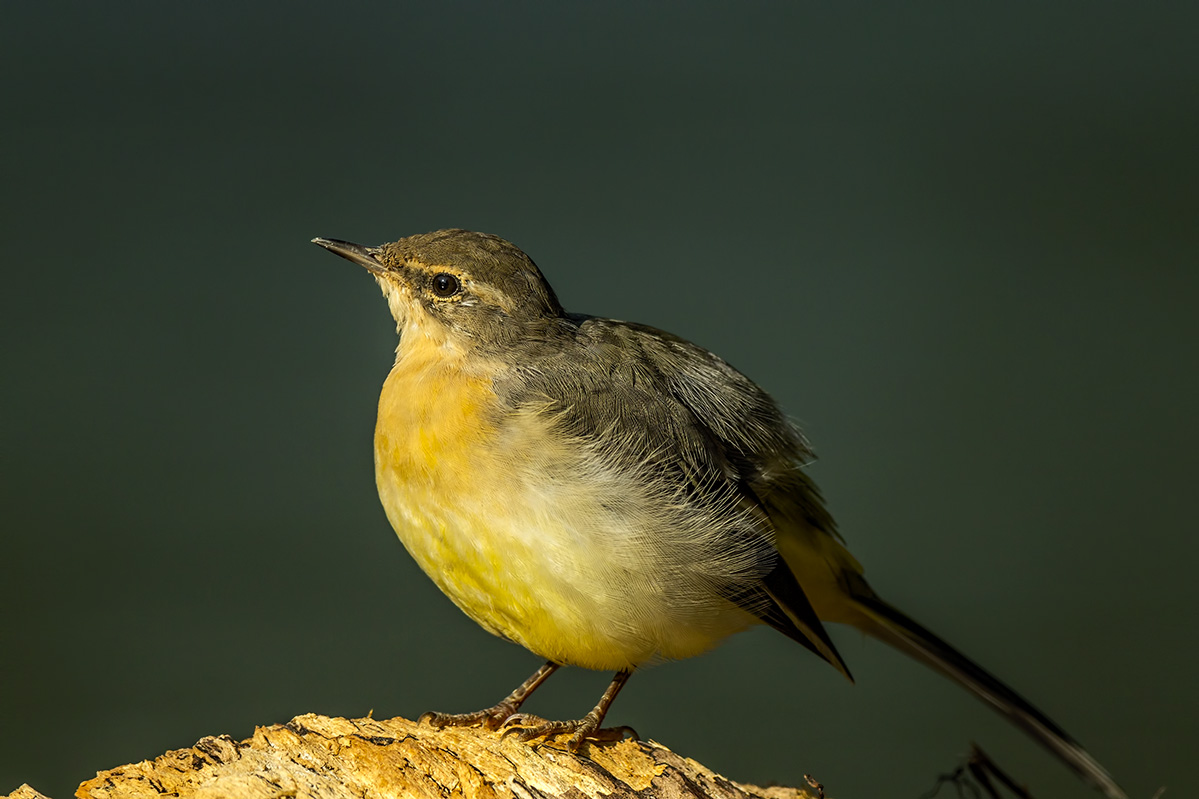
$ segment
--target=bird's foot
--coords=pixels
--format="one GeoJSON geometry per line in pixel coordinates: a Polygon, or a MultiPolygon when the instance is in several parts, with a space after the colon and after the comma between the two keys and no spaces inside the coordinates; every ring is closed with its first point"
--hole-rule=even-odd
{"type": "Polygon", "coordinates": [[[503,701],[496,705],[476,712],[459,714],[450,714],[429,711],[423,714],[418,718],[418,723],[427,723],[438,729],[454,726],[473,726],[480,725],[489,730],[495,730],[503,726],[508,719],[514,717],[519,706],[507,701],[503,701]]]}
{"type": "Polygon", "coordinates": [[[577,754],[585,741],[604,742],[613,742],[623,740],[627,735],[634,740],[641,740],[633,728],[626,726],[603,728],[599,726],[603,718],[590,714],[582,719],[569,721],[550,721],[532,714],[511,714],[503,723],[504,735],[513,734],[523,741],[560,734],[572,733],[566,747],[572,752],[577,754]]]}
{"type": "Polygon", "coordinates": [[[449,714],[434,712],[426,712],[419,717],[418,723],[428,723],[438,729],[453,726],[470,726],[481,725],[488,730],[496,730],[505,724],[507,720],[515,715],[523,703],[533,691],[560,666],[551,661],[543,665],[530,677],[504,699],[494,706],[477,712],[461,714],[449,714]]]}

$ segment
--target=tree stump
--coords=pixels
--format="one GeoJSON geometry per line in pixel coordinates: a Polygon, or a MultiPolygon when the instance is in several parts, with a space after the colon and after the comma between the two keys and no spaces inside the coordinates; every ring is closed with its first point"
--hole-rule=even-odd
{"type": "MultiPolygon", "coordinates": [[[[108,770],[83,783],[76,792],[78,799],[149,799],[167,795],[184,799],[354,799],[396,797],[487,799],[557,799],[561,797],[652,797],[659,799],[816,799],[820,791],[778,787],[763,788],[735,783],[652,741],[587,744],[577,756],[566,750],[566,736],[534,744],[478,728],[437,729],[398,717],[390,720],[332,718],[308,713],[285,724],[257,728],[251,738],[238,742],[226,735],[203,738],[192,748],[171,751],[155,759],[108,770]]],[[[22,786],[4,799],[46,799],[30,786],[22,786]]]]}

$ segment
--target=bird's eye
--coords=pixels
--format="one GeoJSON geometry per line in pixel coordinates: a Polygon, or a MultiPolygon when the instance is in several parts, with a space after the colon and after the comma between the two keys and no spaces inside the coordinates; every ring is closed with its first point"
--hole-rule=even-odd
{"type": "Polygon", "coordinates": [[[434,294],[439,297],[448,298],[458,293],[461,287],[460,281],[453,275],[446,273],[439,273],[432,278],[432,287],[434,294]]]}

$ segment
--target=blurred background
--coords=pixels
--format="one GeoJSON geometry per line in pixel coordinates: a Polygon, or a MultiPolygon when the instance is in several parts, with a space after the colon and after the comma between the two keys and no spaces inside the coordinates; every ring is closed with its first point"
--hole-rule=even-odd
{"type": "MultiPolygon", "coordinates": [[[[0,13],[4,376],[0,393],[0,793],[26,782],[61,799],[96,771],[308,712],[377,717],[475,709],[499,700],[540,662],[479,630],[416,569],[389,528],[374,493],[371,443],[375,400],[395,348],[394,326],[369,275],[308,243],[319,235],[373,244],[445,226],[485,230],[513,240],[537,261],[568,308],[661,326],[716,351],[765,386],[806,429],[821,459],[811,469],[876,589],[1025,693],[1088,747],[1135,797],[1194,795],[1199,725],[1195,501],[1199,444],[1199,58],[1195,4],[919,4],[648,3],[352,4],[7,3],[0,13]]],[[[809,771],[837,798],[918,797],[977,742],[1038,796],[1087,797],[1091,792],[1035,745],[952,684],[852,630],[832,630],[858,681],[854,687],[793,642],[763,628],[735,638],[709,656],[650,669],[633,679],[609,716],[739,781],[796,783],[809,771]]],[[[535,713],[574,718],[592,707],[611,675],[572,670],[555,677],[529,705],[535,713]]]]}

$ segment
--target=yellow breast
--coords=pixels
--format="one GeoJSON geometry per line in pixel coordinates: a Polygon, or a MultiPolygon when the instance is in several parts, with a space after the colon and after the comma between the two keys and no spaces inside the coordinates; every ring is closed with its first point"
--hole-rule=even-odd
{"type": "MultiPolygon", "coordinates": [[[[381,501],[393,527],[417,563],[455,603],[493,633],[505,635],[515,621],[495,611],[497,590],[505,590],[493,577],[504,567],[496,544],[479,515],[481,498],[495,491],[494,478],[480,458],[494,440],[496,432],[487,415],[495,400],[489,378],[467,375],[437,359],[407,358],[392,369],[381,392],[375,438],[376,479],[381,501]]],[[[501,603],[507,608],[517,603],[510,601],[501,603]]]]}

